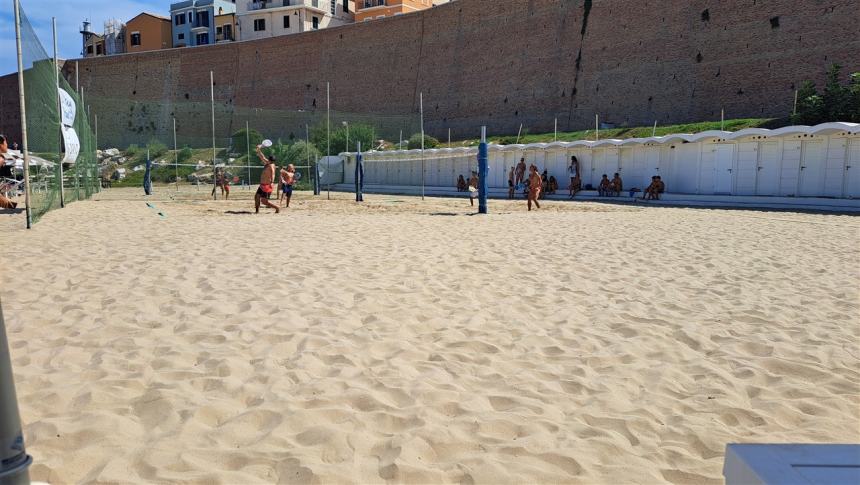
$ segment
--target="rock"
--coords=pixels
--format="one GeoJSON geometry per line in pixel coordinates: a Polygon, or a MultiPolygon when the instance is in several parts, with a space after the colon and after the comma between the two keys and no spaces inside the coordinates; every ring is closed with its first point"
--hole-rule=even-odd
{"type": "Polygon", "coordinates": [[[104,150],[104,152],[103,153],[107,155],[112,157],[120,155],[120,151],[119,150],[115,148],[111,148],[111,149],[104,150]]]}

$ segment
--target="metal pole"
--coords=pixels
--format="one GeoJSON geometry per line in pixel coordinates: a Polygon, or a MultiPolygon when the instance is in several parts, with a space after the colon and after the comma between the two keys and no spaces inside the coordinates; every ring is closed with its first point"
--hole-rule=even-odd
{"type": "Polygon", "coordinates": [[[797,113],[798,94],[798,90],[795,91],[794,100],[793,111],[793,115],[796,115],[797,113]]]}
{"type": "Polygon", "coordinates": [[[516,141],[516,144],[519,144],[519,141],[521,134],[523,126],[523,125],[521,122],[519,129],[516,141]]]}
{"type": "Polygon", "coordinates": [[[448,148],[451,148],[451,129],[449,126],[448,131],[448,148]]]}
{"type": "MultiPolygon", "coordinates": [[[[28,145],[24,79],[23,62],[21,42],[21,34],[20,7],[19,0],[14,0],[16,39],[18,69],[19,101],[22,136],[22,148],[24,163],[25,198],[26,214],[26,227],[29,229],[32,225],[32,214],[30,200],[30,195],[31,191],[29,173],[30,159],[28,145]]],[[[1,455],[0,458],[6,458],[1,455]]]]}
{"type": "MultiPolygon", "coordinates": [[[[326,156],[328,157],[331,156],[330,139],[330,84],[331,83],[327,82],[327,152],[326,156]]],[[[330,184],[327,184],[327,199],[330,200],[330,184]]],[[[327,163],[328,165],[328,158],[327,163]]]]}
{"type": "Polygon", "coordinates": [[[216,146],[215,123],[214,89],[214,71],[210,71],[210,84],[211,106],[212,134],[213,162],[213,191],[215,200],[217,200],[217,190],[215,190],[217,186],[216,167],[216,146]]]}
{"type": "Polygon", "coordinates": [[[721,109],[721,131],[724,131],[724,109],[721,109]]]}
{"type": "Polygon", "coordinates": [[[488,214],[488,206],[487,202],[488,196],[488,174],[489,170],[488,159],[488,146],[486,140],[486,126],[482,126],[481,131],[481,141],[478,148],[479,182],[479,214],[488,214]]]}
{"type": "MultiPolygon", "coordinates": [[[[28,468],[32,462],[32,458],[26,454],[11,365],[11,361],[2,310],[0,305],[0,480],[13,485],[30,483],[28,468]]],[[[29,171],[29,161],[26,126],[21,35],[19,0],[14,0],[19,90],[22,130],[22,147],[24,155],[26,190],[29,200],[29,181],[26,177],[29,171]]],[[[27,207],[27,227],[30,227],[29,201],[27,207]]]]}
{"type": "Polygon", "coordinates": [[[652,130],[652,137],[656,136],[656,134],[657,120],[655,120],[652,130]]]}
{"type": "Polygon", "coordinates": [[[61,101],[59,91],[60,87],[59,78],[58,45],[57,41],[56,18],[52,16],[53,45],[54,53],[54,60],[56,75],[56,80],[58,115],[60,132],[59,135],[61,143],[58,145],[59,159],[60,160],[58,164],[59,170],[60,200],[60,207],[65,208],[63,174],[63,157],[61,147],[63,138],[62,134],[63,130],[63,121],[61,101]]]}
{"type": "Polygon", "coordinates": [[[29,485],[30,481],[28,472],[28,468],[32,462],[32,458],[26,454],[12,371],[11,361],[2,310],[0,307],[0,483],[12,485],[29,485]]]}
{"type": "Polygon", "coordinates": [[[402,146],[403,140],[403,131],[401,128],[400,132],[399,139],[398,149],[401,150],[403,149],[403,144],[402,146]]]}
{"type": "Polygon", "coordinates": [[[246,121],[246,145],[247,153],[248,175],[248,181],[247,179],[248,191],[251,187],[251,165],[250,144],[249,121],[246,121]]]}
{"type": "Polygon", "coordinates": [[[596,141],[599,141],[599,114],[596,114],[595,117],[595,131],[596,141]]]}
{"type": "Polygon", "coordinates": [[[554,141],[557,141],[558,129],[558,118],[556,117],[554,121],[554,141]]]}
{"type": "Polygon", "coordinates": [[[79,63],[77,60],[75,63],[75,73],[76,87],[75,87],[77,92],[80,93],[79,74],[79,63]]]}
{"type": "Polygon", "coordinates": [[[424,157],[425,141],[424,127],[423,110],[423,91],[420,94],[420,120],[421,142],[421,158],[422,178],[421,195],[423,201],[425,197],[425,161],[424,157]]]}
{"type": "Polygon", "coordinates": [[[363,158],[361,150],[361,144],[360,140],[357,144],[355,178],[356,202],[363,202],[363,177],[364,173],[363,166],[363,158]]]}
{"type": "MultiPolygon", "coordinates": [[[[81,86],[80,89],[81,104],[80,109],[85,111],[84,109],[86,105],[85,100],[84,91],[85,91],[83,86],[81,86]]],[[[86,116],[86,111],[85,114],[86,116]]]]}
{"type": "Polygon", "coordinates": [[[345,123],[346,131],[346,148],[345,152],[349,152],[349,126],[348,122],[343,122],[345,123]]]}
{"type": "MultiPolygon", "coordinates": [[[[97,154],[98,150],[98,117],[96,113],[94,121],[94,137],[96,154],[96,171],[97,171],[96,175],[99,176],[98,158],[97,154]]],[[[100,187],[100,183],[99,181],[99,185],[100,187]]]]}
{"type": "Polygon", "coordinates": [[[176,119],[174,116],[173,121],[173,127],[174,147],[175,169],[175,182],[177,193],[179,189],[178,182],[178,149],[177,136],[176,123],[176,119]]]}

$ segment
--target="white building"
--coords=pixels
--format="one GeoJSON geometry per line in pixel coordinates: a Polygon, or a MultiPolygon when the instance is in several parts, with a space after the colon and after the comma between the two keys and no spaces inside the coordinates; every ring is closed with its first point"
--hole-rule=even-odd
{"type": "Polygon", "coordinates": [[[251,40],[298,33],[346,24],[354,22],[354,0],[237,0],[237,12],[240,35],[240,40],[251,40]]]}

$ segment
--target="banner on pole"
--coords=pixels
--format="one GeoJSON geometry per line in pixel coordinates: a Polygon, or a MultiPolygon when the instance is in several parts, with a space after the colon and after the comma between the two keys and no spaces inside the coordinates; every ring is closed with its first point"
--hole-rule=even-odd
{"type": "Polygon", "coordinates": [[[76,118],[76,104],[74,100],[64,89],[58,88],[59,92],[62,120],[62,124],[67,127],[73,126],[76,118]]]}
{"type": "Polygon", "coordinates": [[[65,149],[65,155],[61,163],[74,164],[80,152],[80,143],[77,135],[74,129],[63,125],[62,132],[65,149]]]}

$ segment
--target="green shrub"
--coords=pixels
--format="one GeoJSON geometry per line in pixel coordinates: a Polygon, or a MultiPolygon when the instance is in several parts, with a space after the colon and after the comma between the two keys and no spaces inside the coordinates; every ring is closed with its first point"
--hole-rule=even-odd
{"type": "Polygon", "coordinates": [[[233,152],[242,155],[246,155],[249,149],[248,142],[250,137],[250,151],[253,152],[257,145],[261,144],[263,137],[260,133],[253,129],[246,133],[246,129],[241,129],[232,135],[232,147],[233,152]]]}
{"type": "Polygon", "coordinates": [[[128,157],[133,157],[137,154],[139,153],[139,146],[136,144],[131,144],[125,151],[125,155],[128,157]]]}
{"type": "Polygon", "coordinates": [[[828,70],[826,77],[826,82],[823,93],[819,94],[814,83],[808,80],[803,82],[797,94],[797,110],[791,117],[792,123],[810,125],[834,121],[860,122],[860,73],[850,74],[848,85],[841,85],[840,80],[841,66],[834,63],[828,70]]]}
{"type": "MultiPolygon", "coordinates": [[[[408,147],[410,150],[417,149],[421,148],[421,133],[417,133],[412,135],[409,139],[408,143],[408,147]]],[[[437,148],[440,144],[438,139],[425,134],[424,137],[424,148],[427,149],[437,148]]]]}
{"type": "Polygon", "coordinates": [[[167,146],[163,143],[158,140],[153,139],[148,143],[147,148],[149,155],[150,159],[153,160],[165,154],[168,150],[167,146]]]}

